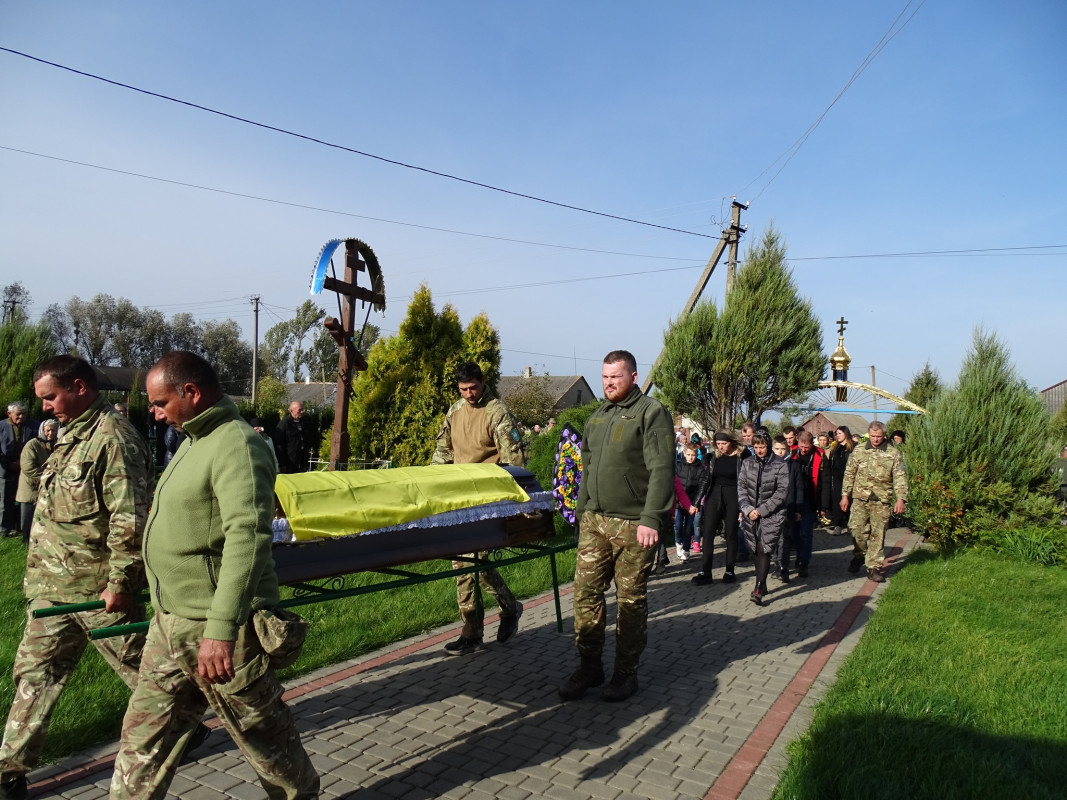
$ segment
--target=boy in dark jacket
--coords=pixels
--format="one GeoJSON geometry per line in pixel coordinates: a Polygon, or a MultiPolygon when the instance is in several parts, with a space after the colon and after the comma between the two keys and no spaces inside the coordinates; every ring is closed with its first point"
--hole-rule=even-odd
{"type": "MultiPolygon", "coordinates": [[[[698,446],[691,442],[683,445],[683,459],[676,463],[676,476],[681,483],[685,495],[694,503],[698,497],[705,470],[698,458],[698,446]]],[[[689,558],[695,530],[693,513],[678,504],[675,509],[674,522],[674,533],[677,555],[680,561],[684,562],[689,558]]]]}

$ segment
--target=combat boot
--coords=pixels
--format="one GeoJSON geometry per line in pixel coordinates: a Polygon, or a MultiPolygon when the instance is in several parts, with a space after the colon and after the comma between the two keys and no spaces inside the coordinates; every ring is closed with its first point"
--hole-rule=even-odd
{"type": "Polygon", "coordinates": [[[22,773],[5,773],[0,776],[0,800],[25,800],[28,796],[28,783],[26,774],[22,773]]]}
{"type": "Polygon", "coordinates": [[[577,700],[583,696],[588,689],[602,685],[604,681],[604,672],[602,662],[598,659],[582,658],[580,666],[558,689],[558,693],[561,699],[565,701],[577,700]]]}
{"type": "Polygon", "coordinates": [[[466,637],[461,635],[456,641],[446,644],[444,648],[447,654],[458,656],[468,655],[484,649],[483,640],[481,636],[475,637],[466,637]]]}
{"type": "Polygon", "coordinates": [[[639,687],[635,673],[621,673],[616,671],[609,684],[601,693],[601,699],[607,702],[620,702],[627,699],[637,692],[639,687]]]}

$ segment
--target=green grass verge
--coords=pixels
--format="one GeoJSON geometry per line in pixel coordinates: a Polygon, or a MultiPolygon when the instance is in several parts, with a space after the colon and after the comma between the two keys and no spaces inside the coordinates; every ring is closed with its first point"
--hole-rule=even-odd
{"type": "MultiPolygon", "coordinates": [[[[415,586],[298,607],[294,610],[312,622],[305,648],[298,662],[279,675],[284,680],[370,652],[386,645],[458,620],[454,579],[443,579],[415,586]]],[[[62,696],[51,725],[42,763],[50,763],[97,743],[116,740],[129,696],[128,690],[90,645],[62,696]]],[[[23,631],[25,616],[22,582],[25,566],[25,546],[13,539],[0,539],[0,709],[9,709],[14,693],[12,670],[14,656],[23,631]]],[[[547,557],[504,567],[500,570],[512,591],[520,598],[537,595],[551,588],[551,569],[547,557]]],[[[566,584],[574,578],[575,554],[572,549],[556,556],[559,580],[566,584]]],[[[396,579],[363,572],[349,578],[348,587],[396,579]]],[[[447,570],[449,562],[435,561],[404,568],[421,573],[447,570]]],[[[486,593],[487,614],[492,612],[493,599],[486,593]]]]}
{"type": "Polygon", "coordinates": [[[989,553],[962,551],[949,555],[915,553],[886,589],[854,652],[847,658],[806,734],[788,746],[790,761],[773,796],[776,800],[831,800],[835,798],[973,800],[1064,798],[1067,790],[1067,571],[1017,563],[989,553]]]}

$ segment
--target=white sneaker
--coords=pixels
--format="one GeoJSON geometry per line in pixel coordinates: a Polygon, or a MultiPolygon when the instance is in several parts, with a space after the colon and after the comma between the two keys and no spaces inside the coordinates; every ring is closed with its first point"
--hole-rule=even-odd
{"type": "Polygon", "coordinates": [[[679,561],[684,562],[687,560],[688,555],[683,549],[681,545],[676,545],[676,554],[679,561]]]}
{"type": "Polygon", "coordinates": [[[687,560],[689,559],[691,554],[690,551],[684,551],[684,559],[682,560],[687,560]]]}

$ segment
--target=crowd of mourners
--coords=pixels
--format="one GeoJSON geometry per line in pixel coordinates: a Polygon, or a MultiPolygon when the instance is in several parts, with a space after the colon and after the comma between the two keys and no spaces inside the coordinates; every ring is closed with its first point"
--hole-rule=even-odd
{"type": "MultiPolygon", "coordinates": [[[[750,599],[761,606],[768,592],[767,577],[772,575],[787,584],[794,577],[808,578],[813,551],[814,531],[819,526],[833,536],[852,535],[854,555],[847,569],[856,574],[866,565],[868,579],[883,582],[882,536],[891,516],[902,516],[907,493],[907,482],[899,449],[907,434],[897,429],[887,439],[883,423],[873,422],[864,438],[842,425],[831,432],[813,433],[787,425],[778,436],[750,422],[743,424],[739,437],[732,429],[715,432],[710,447],[697,435],[676,427],[675,509],[673,531],[673,555],[680,563],[699,557],[700,569],[691,580],[701,587],[714,582],[715,538],[723,536],[725,565],[719,579],[727,584],[736,581],[736,564],[751,560],[755,568],[755,584],[750,599]],[[849,470],[849,462],[858,447],[887,454],[879,470],[849,470]],[[881,509],[888,509],[894,495],[897,502],[883,523],[881,509]],[[854,493],[862,500],[862,513],[856,512],[854,493]],[[873,528],[868,505],[875,507],[873,528]]],[[[671,564],[671,548],[662,536],[652,573],[660,574],[671,564]]]]}

